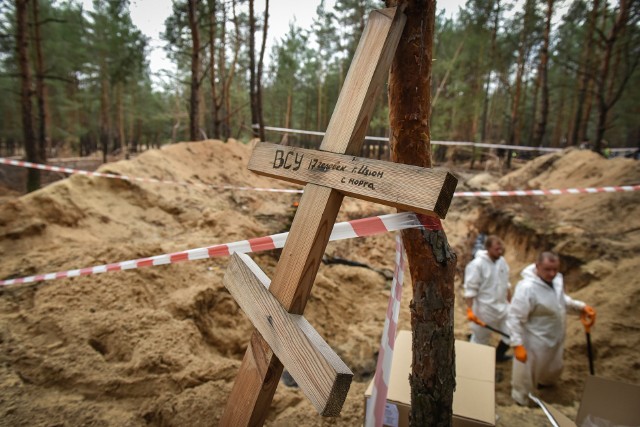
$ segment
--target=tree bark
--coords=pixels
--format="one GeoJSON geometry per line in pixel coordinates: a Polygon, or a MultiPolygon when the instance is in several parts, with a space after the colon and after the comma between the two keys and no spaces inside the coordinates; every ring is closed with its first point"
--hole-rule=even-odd
{"type": "MultiPolygon", "coordinates": [[[[508,145],[520,145],[520,133],[521,125],[519,109],[522,86],[522,82],[529,51],[526,40],[526,29],[528,25],[529,15],[529,9],[528,4],[530,0],[526,1],[523,19],[523,29],[520,35],[518,54],[518,60],[515,87],[515,92],[512,103],[510,127],[508,145]]],[[[512,150],[507,150],[506,168],[510,168],[511,164],[512,150]]]]}
{"type": "Polygon", "coordinates": [[[115,89],[116,91],[117,125],[119,145],[120,150],[125,159],[129,158],[128,150],[128,146],[126,141],[125,130],[124,103],[123,96],[124,86],[124,82],[117,82],[115,89]]]}
{"type": "Polygon", "coordinates": [[[196,141],[200,139],[198,130],[199,114],[199,90],[200,82],[199,78],[200,62],[200,44],[198,20],[197,16],[198,0],[188,0],[188,16],[189,24],[192,40],[191,65],[190,105],[189,118],[189,133],[190,141],[196,141]]]}
{"type": "MultiPolygon", "coordinates": [[[[451,426],[453,394],[455,386],[455,361],[453,328],[454,290],[453,281],[456,263],[456,257],[447,242],[446,236],[438,219],[422,216],[424,229],[406,230],[402,232],[413,284],[413,299],[411,303],[411,318],[413,334],[413,355],[412,372],[410,377],[412,406],[410,420],[412,426],[451,426]]],[[[389,99],[392,159],[396,162],[431,167],[430,132],[429,124],[431,99],[431,71],[436,2],[432,0],[387,0],[388,7],[400,4],[406,5],[407,22],[392,65],[389,81],[389,99]]]]}
{"type": "Polygon", "coordinates": [[[551,21],[553,10],[553,4],[554,0],[547,0],[547,7],[545,27],[543,38],[543,45],[541,49],[540,60],[540,84],[541,92],[540,117],[534,135],[533,145],[536,147],[542,145],[543,140],[546,130],[549,107],[548,69],[548,52],[550,35],[551,21]]]}
{"type": "Polygon", "coordinates": [[[31,0],[32,4],[34,37],[34,44],[36,55],[36,94],[38,110],[38,128],[37,143],[39,158],[39,162],[44,163],[47,157],[47,124],[48,118],[46,106],[46,99],[47,91],[44,79],[44,59],[42,51],[42,44],[41,29],[39,19],[39,0],[31,0]]]}
{"type": "Polygon", "coordinates": [[[565,100],[566,96],[566,92],[565,87],[562,87],[558,90],[560,91],[558,104],[557,109],[557,113],[553,115],[555,118],[555,126],[553,126],[553,133],[551,141],[551,146],[554,147],[566,148],[567,140],[567,133],[565,133],[566,125],[565,100]]]}
{"type": "MultiPolygon", "coordinates": [[[[597,81],[598,119],[594,150],[599,153],[602,153],[604,135],[606,131],[607,125],[608,115],[611,109],[620,98],[625,87],[638,64],[639,59],[636,55],[631,58],[632,52],[625,51],[624,55],[631,61],[628,65],[623,75],[618,75],[618,69],[622,53],[620,50],[615,54],[616,56],[612,67],[611,61],[617,41],[622,39],[629,22],[631,3],[627,0],[620,0],[618,13],[614,23],[605,39],[605,49],[599,77],[597,81]],[[617,82],[619,87],[615,88],[617,82]]],[[[624,46],[628,49],[632,49],[636,47],[624,46]]]]}
{"type": "MultiPolygon", "coordinates": [[[[291,123],[292,109],[293,97],[292,88],[290,88],[287,97],[287,105],[285,115],[285,120],[284,127],[289,130],[291,123]]],[[[282,137],[280,144],[283,145],[288,145],[288,133],[285,132],[282,137]]]]}
{"type": "MultiPolygon", "coordinates": [[[[31,98],[32,93],[31,82],[31,78],[28,55],[28,6],[29,0],[16,0],[16,48],[20,75],[21,113],[24,143],[27,161],[38,163],[39,157],[33,127],[33,122],[31,98]]],[[[27,174],[27,192],[31,192],[40,188],[40,174],[39,170],[29,168],[27,174]]]]}
{"type": "MultiPolygon", "coordinates": [[[[131,113],[127,115],[128,123],[128,129],[126,133],[125,140],[126,141],[125,146],[128,148],[130,144],[132,153],[137,153],[138,139],[134,134],[136,126],[136,122],[139,122],[136,117],[136,113],[137,88],[135,84],[133,84],[131,89],[130,96],[130,103],[129,108],[131,113]]],[[[129,158],[130,153],[128,150],[125,158],[129,158]]]]}
{"type": "Polygon", "coordinates": [[[264,125],[262,90],[262,79],[264,60],[264,56],[266,49],[266,43],[268,31],[269,5],[269,0],[266,0],[265,5],[263,33],[261,48],[258,65],[256,80],[257,109],[257,113],[259,129],[259,135],[261,142],[266,140],[264,125]]]}
{"type": "Polygon", "coordinates": [[[212,139],[220,139],[220,118],[219,120],[220,107],[218,99],[216,79],[216,51],[215,42],[217,30],[217,18],[216,14],[217,10],[217,0],[208,0],[209,12],[209,69],[211,100],[211,126],[210,131],[212,139]]]}
{"type": "Polygon", "coordinates": [[[225,121],[220,113],[226,114],[224,110],[225,106],[226,82],[227,77],[226,64],[226,31],[227,11],[226,2],[221,2],[222,16],[220,31],[220,45],[218,51],[218,61],[219,79],[221,90],[217,101],[218,120],[214,125],[218,130],[220,137],[228,136],[229,131],[224,128],[226,122],[225,121]]]}
{"type": "Polygon", "coordinates": [[[110,108],[110,101],[109,92],[110,88],[107,69],[104,58],[101,59],[101,91],[100,124],[100,140],[103,157],[103,163],[107,163],[107,156],[109,148],[111,144],[111,131],[110,108]]]}
{"type": "Polygon", "coordinates": [[[223,90],[223,94],[225,109],[224,124],[225,122],[225,137],[228,138],[231,136],[231,118],[232,114],[231,107],[231,87],[234,77],[240,49],[240,29],[236,9],[236,0],[232,0],[232,5],[233,21],[235,29],[234,56],[230,66],[223,90]]]}
{"type": "Polygon", "coordinates": [[[249,64],[250,78],[249,85],[250,93],[251,127],[252,137],[255,138],[259,136],[259,129],[253,126],[258,125],[257,110],[256,78],[255,43],[255,27],[254,4],[254,0],[249,0],[249,64]]]}
{"type": "MultiPolygon", "coordinates": [[[[491,47],[489,59],[490,63],[490,68],[486,79],[485,86],[483,108],[481,126],[481,131],[480,142],[486,143],[487,138],[487,117],[488,113],[490,96],[489,95],[489,87],[492,75],[492,66],[491,64],[495,62],[496,54],[496,43],[499,24],[500,11],[501,9],[500,0],[496,1],[496,8],[493,16],[494,18],[491,36],[491,47]]],[[[475,159],[475,155],[472,161],[475,159]]]]}
{"type": "Polygon", "coordinates": [[[571,137],[569,141],[570,145],[578,145],[586,135],[586,129],[587,123],[583,124],[583,110],[588,89],[590,82],[593,77],[593,48],[594,44],[593,35],[595,31],[599,7],[599,0],[593,0],[592,7],[590,14],[584,41],[581,76],[579,84],[577,101],[573,128],[571,137]]]}
{"type": "Polygon", "coordinates": [[[533,145],[535,141],[536,136],[537,124],[538,102],[538,97],[540,90],[542,78],[542,65],[538,63],[537,74],[534,82],[533,91],[533,98],[531,103],[532,107],[531,121],[529,135],[529,145],[533,145]]]}

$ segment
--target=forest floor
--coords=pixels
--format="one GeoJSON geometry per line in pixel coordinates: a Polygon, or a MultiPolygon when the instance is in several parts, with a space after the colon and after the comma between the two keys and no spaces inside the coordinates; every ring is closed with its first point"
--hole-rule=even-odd
{"type": "MultiPolygon", "coordinates": [[[[251,325],[222,284],[227,258],[212,259],[53,281],[40,284],[13,286],[0,290],[0,426],[217,426],[251,333],[251,325]]],[[[298,194],[219,191],[200,186],[173,186],[74,176],[24,196],[3,190],[0,205],[0,279],[79,268],[247,239],[286,231],[291,222],[298,194]]],[[[458,271],[462,273],[478,231],[497,233],[505,239],[512,284],[540,249],[553,249],[561,255],[569,294],[596,307],[598,320],[592,334],[597,376],[640,384],[640,280],[637,269],[640,264],[640,192],[604,194],[508,198],[455,198],[444,225],[450,243],[458,255],[458,271]]],[[[373,373],[389,295],[389,284],[381,274],[362,267],[321,265],[305,316],[356,375],[339,419],[322,419],[300,390],[279,384],[267,421],[270,426],[354,426],[363,424],[363,394],[373,373]]],[[[283,188],[292,186],[252,174],[246,167],[252,147],[238,142],[209,141],[177,144],[146,152],[132,160],[106,164],[99,171],[168,180],[283,188]]],[[[460,179],[458,191],[474,189],[559,188],[640,183],[640,162],[619,158],[608,160],[587,151],[570,150],[540,157],[506,175],[453,170],[460,179]]],[[[568,320],[564,372],[560,386],[540,391],[541,397],[574,419],[588,370],[585,335],[578,318],[568,320]]],[[[329,243],[327,254],[365,263],[377,269],[393,269],[394,236],[384,235],[329,243]]],[[[541,409],[515,406],[509,395],[511,362],[497,365],[496,408],[498,426],[548,425],[541,409]]],[[[346,197],[338,221],[395,212],[391,209],[346,197]]],[[[455,312],[455,338],[465,339],[469,329],[460,297],[455,312]]],[[[267,274],[273,276],[278,250],[251,255],[267,274]]],[[[399,329],[409,329],[410,280],[405,280],[399,329]]],[[[457,296],[461,296],[461,277],[456,278],[457,296]]]]}

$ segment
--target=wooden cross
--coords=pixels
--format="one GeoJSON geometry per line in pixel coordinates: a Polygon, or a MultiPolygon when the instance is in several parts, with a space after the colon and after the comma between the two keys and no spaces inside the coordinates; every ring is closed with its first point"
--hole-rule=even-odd
{"type": "Polygon", "coordinates": [[[284,365],[322,416],[338,416],[351,383],[352,373],[302,316],[344,195],[355,197],[444,218],[452,198],[458,180],[447,172],[407,165],[354,157],[360,150],[373,110],[375,97],[382,90],[406,20],[403,10],[389,8],[371,12],[319,151],[259,143],[254,150],[248,168],[254,172],[306,185],[286,243],[271,281],[248,256],[233,254],[224,280],[225,285],[256,327],[246,352],[220,424],[224,426],[263,425],[284,365]]]}

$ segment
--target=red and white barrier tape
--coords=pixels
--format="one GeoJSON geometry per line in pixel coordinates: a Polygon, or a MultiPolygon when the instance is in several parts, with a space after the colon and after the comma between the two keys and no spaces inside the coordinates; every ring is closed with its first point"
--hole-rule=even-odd
{"type": "MultiPolygon", "coordinates": [[[[385,421],[385,413],[392,361],[394,352],[402,295],[405,258],[401,237],[399,233],[396,237],[395,266],[393,279],[378,356],[372,393],[366,405],[365,427],[382,427],[385,421]]],[[[440,219],[424,215],[416,214],[417,219],[421,222],[424,228],[433,231],[443,230],[442,223],[440,219]]]]}
{"type": "Polygon", "coordinates": [[[148,178],[97,172],[48,165],[10,159],[0,157],[0,163],[21,167],[64,173],[69,174],[74,174],[99,177],[129,181],[134,181],[146,183],[154,183],[187,186],[196,186],[215,189],[226,190],[254,191],[269,192],[294,193],[303,193],[303,190],[293,189],[286,189],[266,188],[226,185],[216,185],[200,183],[195,183],[183,181],[160,180],[152,178],[148,178]]]}
{"type": "Polygon", "coordinates": [[[404,254],[401,236],[397,234],[396,239],[395,268],[394,274],[385,322],[380,345],[375,376],[375,380],[370,400],[370,404],[366,404],[367,410],[365,420],[365,427],[381,427],[383,424],[392,361],[401,301],[403,281],[404,263],[404,254]]]}
{"type": "MultiPolygon", "coordinates": [[[[146,258],[125,261],[71,270],[4,280],[0,280],[0,286],[5,286],[96,274],[108,272],[134,269],[209,258],[227,256],[234,252],[243,253],[249,253],[283,247],[289,232],[230,243],[216,245],[179,252],[154,256],[146,258]]],[[[362,237],[410,228],[421,227],[431,228],[431,224],[424,221],[425,216],[407,212],[403,213],[384,215],[349,221],[335,224],[329,240],[334,241],[358,237],[362,237]]],[[[433,223],[439,225],[440,221],[436,218],[433,223]]]]}
{"type": "MultiPolygon", "coordinates": [[[[432,140],[429,142],[433,145],[458,146],[473,146],[481,148],[491,148],[506,149],[516,151],[529,151],[552,152],[562,151],[562,148],[543,147],[523,146],[517,146],[501,144],[485,143],[480,143],[465,141],[446,141],[432,140]]],[[[283,133],[293,133],[320,136],[324,136],[325,132],[304,130],[265,126],[264,129],[271,131],[283,133]]],[[[364,140],[379,141],[389,141],[388,137],[365,136],[364,140]]],[[[611,148],[610,152],[632,152],[638,149],[636,148],[611,148]]],[[[254,124],[253,127],[257,127],[259,125],[254,124]]]]}
{"type": "Polygon", "coordinates": [[[559,189],[539,190],[511,190],[489,191],[461,192],[455,192],[453,197],[478,197],[501,196],[530,196],[553,195],[578,194],[612,193],[617,192],[625,192],[640,191],[640,185],[629,185],[627,186],[612,186],[600,187],[578,188],[559,189]]]}
{"type": "MultiPolygon", "coordinates": [[[[100,177],[130,181],[188,186],[197,186],[216,189],[227,190],[293,193],[301,194],[305,190],[299,189],[283,189],[225,185],[214,185],[202,183],[193,183],[182,181],[159,180],[155,179],[88,171],[47,165],[9,159],[0,157],[0,163],[21,167],[31,168],[49,171],[100,177]]],[[[456,192],[452,195],[455,197],[491,197],[496,196],[501,197],[555,195],[604,193],[619,192],[640,191],[640,185],[629,185],[625,186],[613,186],[582,188],[557,189],[543,190],[508,190],[490,191],[456,192]]]]}

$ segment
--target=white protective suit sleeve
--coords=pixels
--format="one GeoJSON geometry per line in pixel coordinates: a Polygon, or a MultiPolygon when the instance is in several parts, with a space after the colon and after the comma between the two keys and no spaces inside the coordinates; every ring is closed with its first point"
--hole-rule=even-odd
{"type": "Polygon", "coordinates": [[[480,286],[484,280],[482,277],[482,270],[477,263],[473,261],[467,265],[465,269],[464,292],[464,298],[475,298],[478,294],[480,286]]]}
{"type": "Polygon", "coordinates": [[[524,325],[527,321],[530,313],[532,309],[530,295],[529,296],[530,288],[523,285],[517,285],[508,313],[507,323],[510,333],[511,346],[514,347],[519,345],[523,345],[524,325]]]}
{"type": "Polygon", "coordinates": [[[567,310],[567,313],[580,315],[583,310],[586,305],[587,304],[579,300],[576,300],[570,297],[565,293],[564,295],[564,299],[567,310]]]}

